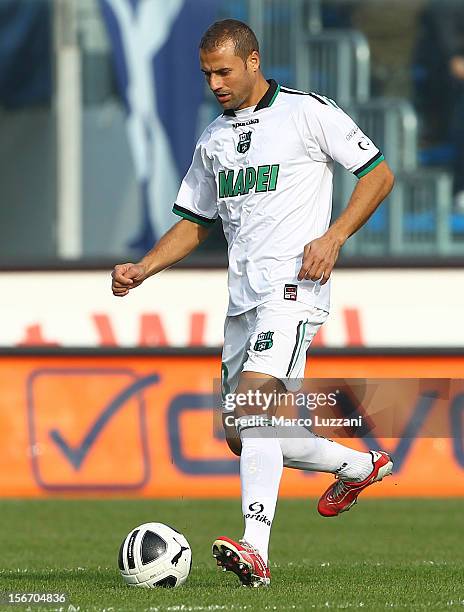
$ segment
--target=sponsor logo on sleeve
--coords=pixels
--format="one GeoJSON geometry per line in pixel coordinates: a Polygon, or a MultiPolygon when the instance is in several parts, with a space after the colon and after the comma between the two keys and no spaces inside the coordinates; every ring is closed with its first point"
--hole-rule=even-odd
{"type": "Polygon", "coordinates": [[[346,136],[346,140],[349,142],[359,131],[359,127],[354,127],[346,136]]]}
{"type": "Polygon", "coordinates": [[[370,148],[371,144],[369,140],[365,137],[362,137],[358,142],[358,147],[363,150],[367,150],[370,148]]]}

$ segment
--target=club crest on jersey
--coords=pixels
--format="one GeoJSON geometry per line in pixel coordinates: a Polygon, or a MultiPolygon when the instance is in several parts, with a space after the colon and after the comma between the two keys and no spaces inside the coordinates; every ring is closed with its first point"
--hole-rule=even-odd
{"type": "Polygon", "coordinates": [[[269,331],[267,332],[262,332],[258,334],[257,339],[254,346],[254,350],[260,352],[269,349],[273,346],[273,337],[274,331],[269,331]]]}
{"type": "Polygon", "coordinates": [[[253,132],[250,131],[242,133],[239,136],[239,142],[237,146],[237,152],[242,154],[246,153],[249,149],[251,144],[251,137],[252,133],[253,132]]]}

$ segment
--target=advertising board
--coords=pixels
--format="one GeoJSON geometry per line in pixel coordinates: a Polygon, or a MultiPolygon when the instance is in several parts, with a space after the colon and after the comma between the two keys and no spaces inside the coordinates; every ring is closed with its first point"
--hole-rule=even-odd
{"type": "MultiPolygon", "coordinates": [[[[214,426],[213,412],[218,408],[213,383],[220,373],[220,355],[172,355],[147,355],[82,356],[62,355],[0,356],[0,430],[2,434],[2,452],[0,456],[0,496],[35,497],[55,495],[133,495],[147,497],[181,497],[235,496],[239,494],[238,459],[229,451],[220,429],[214,426]]],[[[395,473],[380,486],[371,488],[367,494],[375,496],[445,496],[464,495],[464,385],[444,388],[440,381],[434,381],[442,401],[434,402],[434,389],[427,390],[429,412],[425,419],[420,388],[403,403],[401,428],[396,439],[371,434],[368,439],[352,437],[346,431],[341,442],[358,449],[381,448],[391,452],[395,460],[395,473]],[[439,431],[431,431],[427,419],[437,412],[442,425],[439,431]]],[[[464,370],[464,355],[433,356],[395,355],[319,355],[309,359],[306,375],[315,378],[460,379],[464,370]]],[[[281,488],[282,495],[294,497],[318,496],[331,481],[332,475],[285,469],[281,488]]]]}

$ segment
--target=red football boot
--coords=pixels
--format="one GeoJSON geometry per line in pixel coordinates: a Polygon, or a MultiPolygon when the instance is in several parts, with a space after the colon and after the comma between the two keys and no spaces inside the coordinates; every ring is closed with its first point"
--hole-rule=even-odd
{"type": "Polygon", "coordinates": [[[365,489],[372,484],[381,480],[392,473],[393,462],[388,454],[382,451],[370,451],[372,457],[373,467],[372,471],[367,478],[362,481],[356,481],[343,479],[336,475],[337,482],[330,486],[321,497],[318,503],[318,512],[325,517],[332,517],[348,510],[356,503],[358,495],[365,489]]]}
{"type": "Polygon", "coordinates": [[[217,565],[223,568],[223,571],[232,571],[237,575],[243,585],[252,587],[267,586],[270,584],[270,573],[269,568],[264,562],[257,550],[244,541],[237,542],[227,537],[223,536],[215,540],[213,544],[212,551],[213,557],[217,560],[217,565]]]}

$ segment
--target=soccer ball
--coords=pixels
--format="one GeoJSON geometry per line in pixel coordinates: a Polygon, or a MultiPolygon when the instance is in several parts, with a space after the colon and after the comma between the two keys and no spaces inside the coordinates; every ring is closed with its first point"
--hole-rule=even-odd
{"type": "Polygon", "coordinates": [[[171,588],[180,586],[186,581],[190,572],[192,559],[191,549],[185,537],[179,532],[165,524],[153,522],[140,525],[131,531],[126,537],[122,543],[119,551],[118,564],[123,579],[129,586],[137,586],[146,588],[159,587],[171,588]]]}

